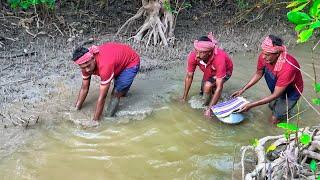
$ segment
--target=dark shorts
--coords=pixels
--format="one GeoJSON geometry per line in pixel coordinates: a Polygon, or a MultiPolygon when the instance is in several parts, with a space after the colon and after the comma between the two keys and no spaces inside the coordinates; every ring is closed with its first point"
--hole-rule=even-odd
{"type": "Polygon", "coordinates": [[[289,117],[293,112],[294,106],[296,105],[297,101],[298,100],[289,100],[288,98],[288,109],[287,106],[287,104],[286,99],[279,98],[274,100],[269,103],[269,107],[272,111],[272,115],[279,119],[281,119],[286,118],[287,114],[287,109],[289,110],[288,111],[289,117]]]}
{"type": "Polygon", "coordinates": [[[137,65],[133,67],[129,68],[128,68],[122,71],[115,79],[114,83],[114,87],[116,91],[117,92],[121,92],[126,94],[130,88],[132,84],[134,79],[140,68],[140,64],[137,65]]]}
{"type": "MultiPolygon", "coordinates": [[[[213,85],[214,86],[215,86],[216,80],[216,78],[215,77],[211,77],[211,78],[208,79],[210,80],[206,80],[212,83],[213,85]]],[[[204,80],[202,80],[201,85],[200,93],[198,94],[203,95],[203,87],[206,81],[204,80]]],[[[225,76],[223,80],[224,80],[225,83],[229,78],[230,80],[231,75],[226,75],[226,78],[225,76]]]]}

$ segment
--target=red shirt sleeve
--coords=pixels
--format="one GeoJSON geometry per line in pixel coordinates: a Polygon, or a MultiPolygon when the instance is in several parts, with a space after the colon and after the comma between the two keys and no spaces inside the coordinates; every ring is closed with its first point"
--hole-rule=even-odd
{"type": "Polygon", "coordinates": [[[281,87],[285,87],[289,85],[291,83],[292,83],[295,77],[295,69],[291,68],[289,69],[281,70],[278,75],[277,82],[276,81],[276,86],[281,87]]]}
{"type": "Polygon", "coordinates": [[[258,70],[263,70],[263,69],[265,65],[264,59],[263,58],[261,53],[258,58],[257,69],[258,70]]]}
{"type": "Polygon", "coordinates": [[[216,78],[224,78],[226,75],[227,68],[226,65],[226,59],[225,54],[219,54],[215,57],[214,62],[215,60],[214,67],[216,70],[216,78]]]}
{"type": "Polygon", "coordinates": [[[197,64],[195,57],[196,59],[196,55],[194,51],[193,51],[189,53],[188,57],[187,72],[194,72],[196,68],[197,64]]]}

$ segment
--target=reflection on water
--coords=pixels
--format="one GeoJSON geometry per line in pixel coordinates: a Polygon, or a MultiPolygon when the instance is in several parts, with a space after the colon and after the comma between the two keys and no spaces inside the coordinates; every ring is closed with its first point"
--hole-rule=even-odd
{"type": "MultiPolygon", "coordinates": [[[[201,110],[191,108],[189,104],[181,104],[177,102],[168,102],[166,94],[176,97],[182,93],[182,82],[184,75],[182,70],[178,71],[168,72],[169,78],[165,80],[159,75],[159,81],[150,81],[144,85],[144,80],[136,81],[132,92],[138,92],[140,88],[144,90],[153,87],[158,91],[163,93],[152,92],[143,99],[134,99],[142,104],[139,109],[147,108],[158,109],[148,113],[145,119],[132,121],[124,121],[128,117],[111,120],[105,119],[99,128],[91,129],[80,129],[69,120],[76,117],[85,119],[91,117],[92,107],[85,108],[82,113],[68,113],[64,109],[57,114],[62,120],[57,123],[42,125],[28,143],[10,156],[2,158],[0,162],[0,176],[4,179],[231,179],[233,166],[239,171],[239,150],[242,145],[247,145],[250,139],[281,133],[281,131],[268,124],[266,117],[271,115],[266,105],[254,109],[247,114],[247,118],[243,123],[234,126],[221,123],[214,119],[210,120],[203,118],[201,110]],[[167,99],[159,103],[149,103],[155,99],[167,99]],[[148,104],[143,105],[142,101],[148,101],[148,104]],[[237,156],[234,161],[234,151],[237,156]]],[[[256,56],[250,55],[233,56],[235,67],[233,77],[225,84],[225,97],[245,84],[254,72],[256,64],[256,56]]],[[[250,100],[255,100],[269,93],[263,80],[244,94],[250,100]]],[[[316,114],[309,110],[302,115],[302,125],[317,124],[316,114]]],[[[197,96],[201,78],[198,74],[192,88],[191,95],[197,96]]],[[[311,72],[311,66],[304,65],[310,63],[308,58],[301,60],[301,54],[296,54],[305,71],[311,72]]],[[[135,110],[130,111],[130,95],[127,101],[124,101],[123,108],[119,113],[127,114],[135,110]]],[[[305,93],[309,99],[313,96],[311,87],[305,87],[305,93]]],[[[95,95],[88,100],[91,107],[94,103],[95,95]]],[[[306,103],[302,102],[301,109],[307,108],[306,103]]],[[[306,80],[305,84],[309,86],[312,81],[306,80]]],[[[52,113],[49,117],[55,117],[52,113]]]]}

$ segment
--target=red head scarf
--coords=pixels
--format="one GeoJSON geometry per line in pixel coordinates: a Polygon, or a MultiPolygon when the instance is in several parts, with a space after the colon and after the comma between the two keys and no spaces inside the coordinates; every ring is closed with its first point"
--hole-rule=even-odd
{"type": "Polygon", "coordinates": [[[85,63],[90,60],[91,60],[92,57],[99,52],[99,50],[98,46],[93,45],[93,46],[90,47],[88,52],[86,53],[77,60],[74,63],[79,65],[85,63]]]}
{"type": "Polygon", "coordinates": [[[210,32],[207,37],[212,41],[203,41],[195,40],[194,43],[194,47],[196,50],[203,51],[208,51],[213,50],[215,55],[216,53],[217,55],[217,39],[216,41],[212,33],[213,32],[210,32]]]}
{"type": "Polygon", "coordinates": [[[280,71],[282,67],[286,60],[287,51],[286,46],[282,45],[283,46],[274,46],[271,39],[270,39],[268,35],[264,40],[261,45],[262,50],[269,53],[280,53],[280,55],[275,65],[274,71],[280,71]]]}

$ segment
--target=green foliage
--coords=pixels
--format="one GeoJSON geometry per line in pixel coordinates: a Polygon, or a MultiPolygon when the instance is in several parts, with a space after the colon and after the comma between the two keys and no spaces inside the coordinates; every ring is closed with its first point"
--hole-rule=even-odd
{"type": "Polygon", "coordinates": [[[311,172],[315,172],[317,169],[317,164],[315,160],[313,159],[312,159],[309,166],[311,167],[309,168],[313,171],[311,172]]]}
{"type": "Polygon", "coordinates": [[[297,125],[290,123],[279,123],[278,122],[277,127],[287,130],[292,131],[297,131],[298,129],[297,125]]]}
{"type": "Polygon", "coordinates": [[[166,0],[163,2],[163,6],[165,10],[177,15],[179,13],[179,10],[180,10],[185,9],[192,7],[192,5],[190,3],[186,2],[182,3],[179,8],[180,9],[172,9],[172,8],[168,0],[166,0]]]}
{"type": "Polygon", "coordinates": [[[308,134],[304,134],[306,133],[302,134],[299,140],[300,142],[301,143],[305,145],[309,145],[309,144],[311,141],[311,136],[308,134]]]}
{"type": "Polygon", "coordinates": [[[317,94],[318,93],[320,92],[320,83],[315,83],[314,88],[317,94]]]}
{"type": "Polygon", "coordinates": [[[18,8],[27,9],[34,6],[40,5],[44,5],[51,9],[54,9],[55,5],[55,0],[8,0],[9,5],[10,3],[11,8],[18,8]]]}
{"type": "Polygon", "coordinates": [[[251,141],[249,142],[253,147],[257,147],[259,144],[259,143],[258,139],[254,138],[256,139],[249,140],[251,141]]]}
{"type": "Polygon", "coordinates": [[[295,8],[286,14],[289,21],[296,25],[295,29],[298,33],[298,38],[297,43],[302,43],[308,41],[315,31],[315,30],[319,30],[320,26],[320,0],[297,0],[292,2],[286,7],[289,8],[295,8]],[[309,11],[303,10],[307,7],[309,7],[309,11]],[[301,12],[304,11],[306,12],[301,12]]]}
{"type": "Polygon", "coordinates": [[[313,98],[312,100],[313,104],[320,106],[320,98],[313,98]]]}

